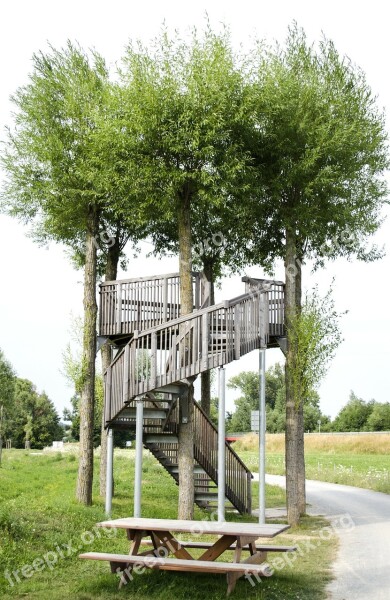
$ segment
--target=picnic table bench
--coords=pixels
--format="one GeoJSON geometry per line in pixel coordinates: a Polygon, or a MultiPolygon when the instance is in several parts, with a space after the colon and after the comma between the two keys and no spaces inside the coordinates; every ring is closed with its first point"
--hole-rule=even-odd
{"type": "Polygon", "coordinates": [[[227,596],[232,592],[238,579],[244,575],[272,576],[272,569],[266,561],[268,552],[284,552],[297,550],[295,546],[277,546],[257,543],[258,538],[273,538],[287,529],[289,525],[279,524],[268,524],[264,525],[245,523],[139,518],[124,518],[100,522],[99,527],[125,529],[130,543],[130,554],[120,554],[100,552],[89,552],[81,554],[79,558],[106,561],[110,563],[111,571],[120,575],[120,587],[132,579],[132,571],[147,568],[166,570],[212,573],[225,573],[227,577],[227,596]],[[205,534],[218,536],[215,542],[193,541],[180,541],[171,532],[199,535],[205,534]],[[215,562],[227,549],[234,552],[232,562],[215,562]],[[201,549],[205,551],[198,557],[193,557],[187,549],[201,549]],[[242,552],[250,552],[242,561],[242,552]],[[144,546],[151,546],[148,550],[143,551],[144,546]]]}

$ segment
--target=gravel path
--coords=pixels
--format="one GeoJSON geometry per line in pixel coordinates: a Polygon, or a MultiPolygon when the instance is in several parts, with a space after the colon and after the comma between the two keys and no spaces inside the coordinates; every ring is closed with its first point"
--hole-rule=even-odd
{"type": "MultiPolygon", "coordinates": [[[[335,579],[328,587],[328,598],[334,600],[390,600],[390,495],[354,487],[316,481],[306,480],[307,501],[310,505],[308,512],[324,515],[338,523],[336,530],[340,540],[339,551],[333,566],[335,579]]],[[[275,485],[285,486],[284,476],[266,475],[266,482],[275,485]]]]}

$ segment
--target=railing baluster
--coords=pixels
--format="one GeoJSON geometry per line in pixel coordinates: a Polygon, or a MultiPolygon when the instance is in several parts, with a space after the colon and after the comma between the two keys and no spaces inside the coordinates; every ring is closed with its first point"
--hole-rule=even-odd
{"type": "Polygon", "coordinates": [[[122,284],[118,283],[117,298],[117,332],[121,334],[122,314],[122,284]]]}

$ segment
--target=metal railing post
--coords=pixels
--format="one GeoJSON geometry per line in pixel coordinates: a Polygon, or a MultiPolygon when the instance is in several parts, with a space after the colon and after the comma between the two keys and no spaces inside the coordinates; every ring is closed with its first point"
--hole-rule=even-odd
{"type": "Polygon", "coordinates": [[[266,423],[265,398],[265,349],[261,348],[259,352],[259,524],[265,524],[265,445],[266,423]]]}
{"type": "Polygon", "coordinates": [[[225,461],[225,371],[224,367],[219,367],[219,379],[220,383],[219,387],[220,391],[218,409],[218,521],[222,522],[225,521],[225,468],[226,470],[225,461]]]}
{"type": "Polygon", "coordinates": [[[106,487],[105,508],[105,512],[107,516],[111,516],[112,506],[113,484],[113,453],[114,449],[113,430],[108,428],[107,435],[107,447],[106,470],[106,487]]]}
{"type": "Polygon", "coordinates": [[[143,403],[142,399],[137,399],[136,404],[136,445],[135,468],[134,497],[134,518],[141,518],[141,502],[142,480],[142,469],[143,447],[143,403]]]}

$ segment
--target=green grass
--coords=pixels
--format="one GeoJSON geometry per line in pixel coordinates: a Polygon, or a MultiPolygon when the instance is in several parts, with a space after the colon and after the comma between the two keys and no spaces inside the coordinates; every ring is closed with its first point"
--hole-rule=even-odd
{"type": "MultiPolygon", "coordinates": [[[[104,519],[103,503],[98,494],[96,476],[93,507],[85,507],[78,504],[73,497],[78,463],[72,454],[36,454],[13,450],[3,452],[3,467],[0,471],[0,597],[13,599],[60,600],[67,598],[74,600],[132,599],[143,600],[225,599],[226,585],[224,576],[148,571],[141,575],[135,575],[133,581],[118,591],[116,577],[110,574],[108,564],[78,560],[78,553],[88,551],[128,552],[128,544],[122,531],[114,535],[95,528],[96,523],[104,519]],[[16,572],[20,582],[10,585],[5,576],[6,570],[16,572]]],[[[305,518],[301,526],[278,537],[277,541],[282,544],[299,543],[300,552],[290,556],[276,554],[270,557],[270,563],[275,562],[276,571],[273,577],[251,586],[248,581],[240,580],[231,597],[276,600],[299,598],[305,600],[325,599],[324,588],[330,577],[329,568],[336,541],[322,539],[321,532],[326,523],[321,519],[305,518]],[[314,542],[314,547],[308,549],[307,544],[314,542]]],[[[143,474],[143,517],[177,518],[178,489],[169,476],[152,457],[145,454],[143,474]]],[[[113,518],[133,514],[133,451],[121,451],[115,457],[115,496],[113,504],[113,518]]],[[[279,506],[284,504],[283,492],[278,487],[267,487],[267,506],[279,506]]],[[[207,520],[211,515],[196,507],[195,518],[207,520]]],[[[255,521],[254,517],[229,515],[230,520],[255,521]]],[[[257,483],[254,487],[254,506],[257,500],[257,483]]]]}
{"type": "MultiPolygon", "coordinates": [[[[390,494],[390,455],[378,454],[363,454],[347,452],[340,452],[334,453],[315,451],[308,449],[305,454],[306,472],[306,478],[360,487],[390,494]]],[[[285,469],[284,452],[267,452],[266,459],[266,467],[267,473],[285,475],[285,469]]],[[[254,471],[258,471],[258,451],[244,450],[239,450],[238,453],[245,463],[254,471]]]]}

